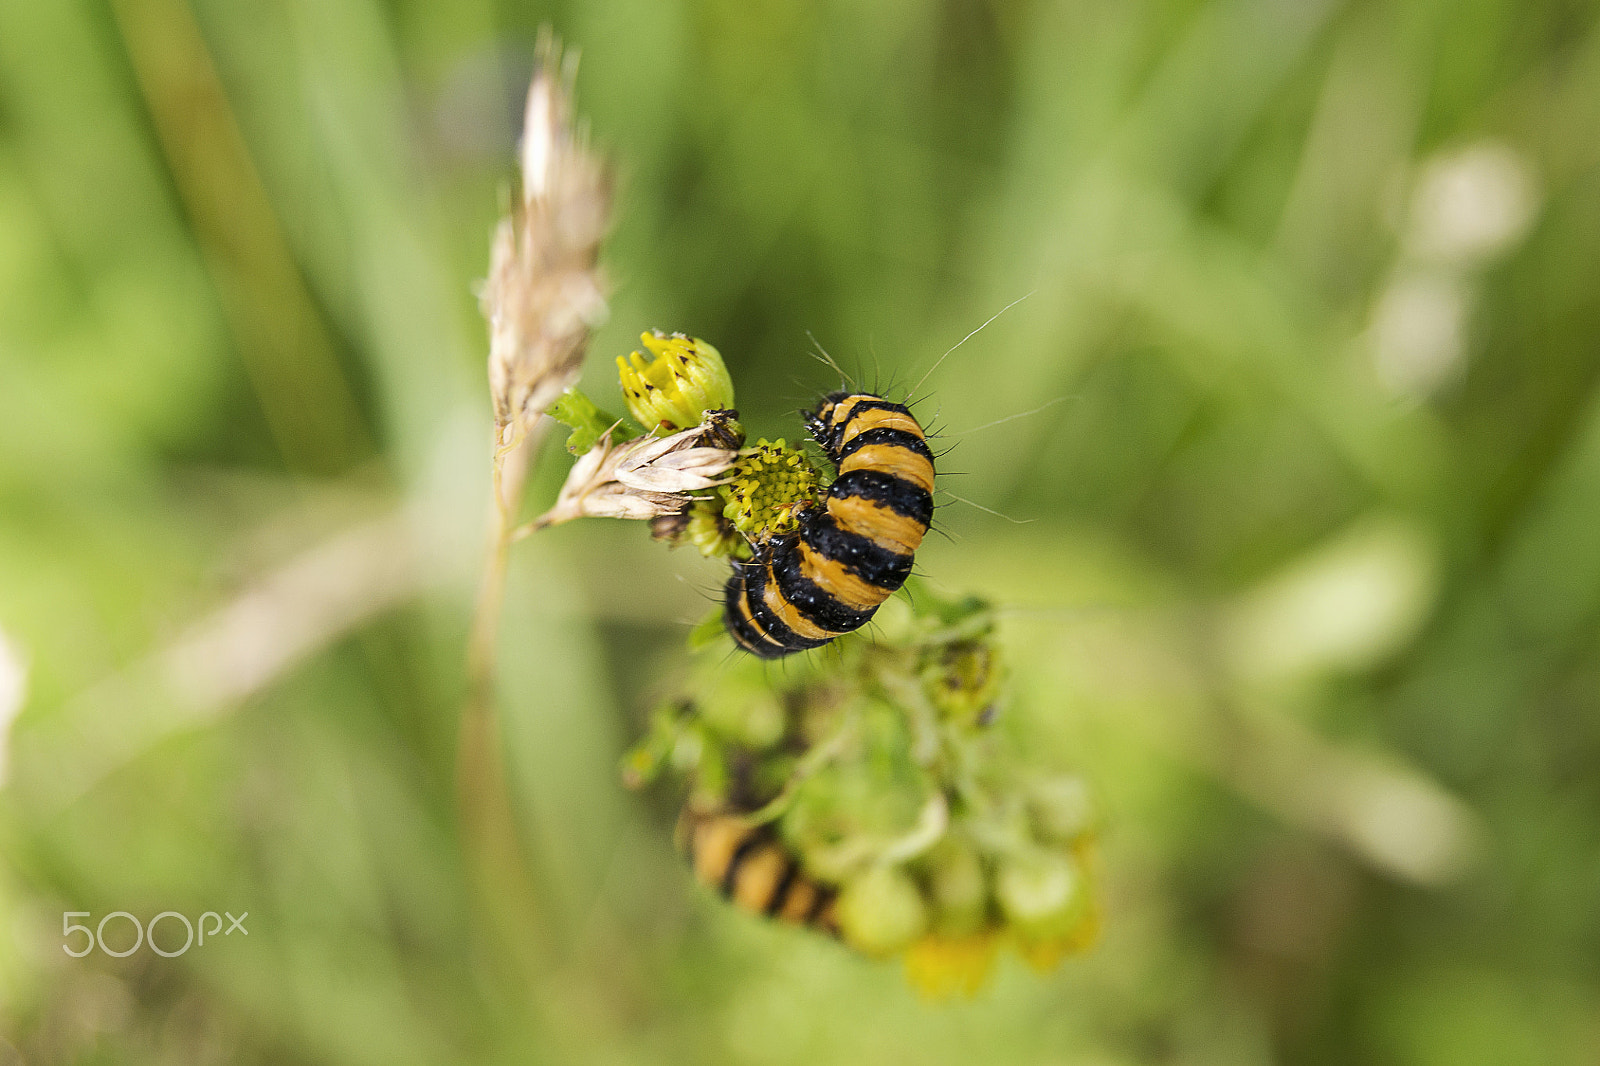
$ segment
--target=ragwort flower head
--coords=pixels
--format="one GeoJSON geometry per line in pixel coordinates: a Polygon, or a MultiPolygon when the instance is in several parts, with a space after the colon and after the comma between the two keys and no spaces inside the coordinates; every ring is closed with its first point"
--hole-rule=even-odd
{"type": "Polygon", "coordinates": [[[761,438],[753,448],[743,451],[723,494],[727,500],[723,514],[735,530],[750,541],[758,543],[797,531],[799,511],[817,502],[820,483],[818,472],[801,449],[791,447],[781,438],[773,443],[761,438]]]}

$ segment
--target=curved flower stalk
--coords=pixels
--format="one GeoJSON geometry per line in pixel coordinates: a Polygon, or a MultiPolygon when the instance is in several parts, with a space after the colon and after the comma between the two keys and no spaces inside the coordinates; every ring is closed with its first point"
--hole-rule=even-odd
{"type": "Polygon", "coordinates": [[[488,379],[495,420],[489,549],[468,646],[469,702],[464,718],[459,773],[463,780],[489,775],[492,687],[500,610],[513,530],[531,463],[549,409],[578,378],[592,329],[605,318],[607,284],[597,262],[611,216],[610,170],[574,121],[572,100],[576,61],[547,29],[540,37],[536,70],[527,95],[520,160],[521,188],[511,214],[499,222],[493,239],[489,271],[480,293],[480,305],[489,326],[488,379]]]}

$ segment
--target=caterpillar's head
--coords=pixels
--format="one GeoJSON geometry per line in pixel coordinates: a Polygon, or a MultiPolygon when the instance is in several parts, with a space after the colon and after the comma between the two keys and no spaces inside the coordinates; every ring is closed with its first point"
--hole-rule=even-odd
{"type": "Polygon", "coordinates": [[[814,440],[830,455],[836,450],[838,437],[842,428],[834,424],[834,415],[836,406],[853,394],[846,391],[838,391],[824,396],[815,411],[800,411],[801,416],[814,440]]]}

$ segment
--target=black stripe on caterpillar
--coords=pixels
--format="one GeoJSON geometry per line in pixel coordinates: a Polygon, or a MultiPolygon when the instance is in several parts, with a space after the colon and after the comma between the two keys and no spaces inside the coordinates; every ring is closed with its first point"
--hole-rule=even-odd
{"type": "Polygon", "coordinates": [[[751,826],[742,816],[728,809],[698,810],[686,805],[680,816],[677,836],[697,879],[748,912],[837,934],[834,912],[836,889],[808,877],[770,825],[751,826]]]}
{"type": "Polygon", "coordinates": [[[935,469],[922,427],[906,407],[867,393],[838,392],[825,397],[815,412],[801,412],[813,437],[839,472],[822,505],[802,512],[799,532],[765,543],[750,562],[736,563],[724,591],[724,622],[739,647],[763,658],[775,658],[822,645],[865,624],[887,597],[903,585],[932,518],[935,469]]]}

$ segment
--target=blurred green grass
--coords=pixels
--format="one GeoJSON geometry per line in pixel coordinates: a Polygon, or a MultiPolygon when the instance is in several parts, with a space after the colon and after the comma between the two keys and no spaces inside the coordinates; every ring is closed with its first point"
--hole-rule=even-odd
{"type": "MultiPolygon", "coordinates": [[[[0,703],[22,681],[0,806],[0,1062],[1173,1062],[1584,1063],[1600,1050],[1600,414],[1595,394],[1600,313],[1600,32],[1587,4],[1289,2],[736,4],[721,0],[569,4],[12,0],[0,6],[0,703]],[[535,888],[516,978],[486,964],[452,811],[463,644],[488,492],[483,330],[472,295],[511,176],[516,107],[541,22],[584,49],[578,103],[621,170],[612,317],[594,342],[587,387],[609,395],[610,361],[650,326],[704,335],[726,354],[753,434],[797,436],[796,407],[836,381],[806,354],[808,333],[868,381],[908,389],[955,340],[1028,293],[928,377],[926,411],[950,432],[950,490],[1029,524],[951,503],[919,561],[933,582],[1004,603],[1018,691],[1013,727],[1090,776],[1104,803],[1109,929],[1096,953],[1045,978],[1012,968],[975,1004],[920,1004],[892,969],[731,912],[693,891],[669,843],[673,796],[624,794],[615,765],[719,575],[617,523],[557,528],[518,549],[503,640],[504,745],[535,888]],[[250,932],[174,958],[62,954],[60,912],[248,910],[250,932]],[[1038,415],[966,432],[1062,397],[1038,415]]],[[[550,499],[564,464],[552,453],[532,493],[550,499]]]]}

